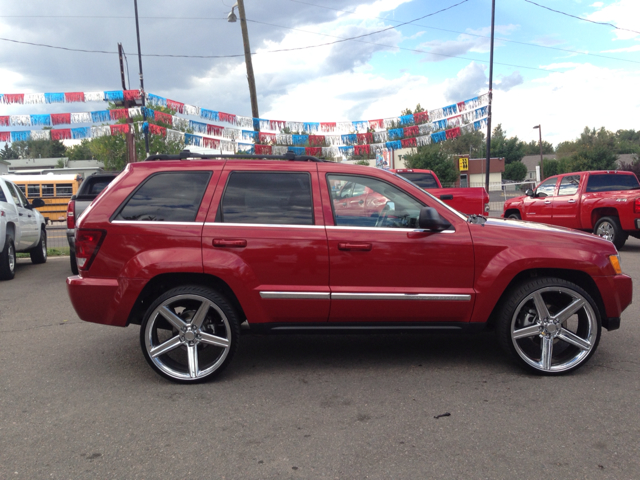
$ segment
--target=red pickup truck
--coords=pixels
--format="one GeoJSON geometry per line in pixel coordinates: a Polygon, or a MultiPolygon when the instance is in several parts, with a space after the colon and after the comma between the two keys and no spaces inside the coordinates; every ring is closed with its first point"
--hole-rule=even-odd
{"type": "Polygon", "coordinates": [[[455,209],[466,214],[488,215],[489,211],[489,196],[484,187],[454,188],[443,188],[437,176],[433,171],[425,169],[392,169],[391,171],[409,180],[455,209]]]}
{"type": "Polygon", "coordinates": [[[507,200],[504,205],[503,217],[526,220],[589,231],[610,241],[619,249],[623,246],[629,235],[640,239],[640,184],[634,173],[623,171],[588,171],[562,174],[550,177],[538,185],[535,191],[527,190],[526,195],[507,200]]]}

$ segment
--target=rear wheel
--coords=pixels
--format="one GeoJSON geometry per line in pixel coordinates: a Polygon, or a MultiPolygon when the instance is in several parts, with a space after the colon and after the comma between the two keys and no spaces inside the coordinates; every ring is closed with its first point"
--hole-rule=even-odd
{"type": "Polygon", "coordinates": [[[150,366],[163,377],[179,383],[195,383],[207,380],[220,373],[230,362],[237,348],[240,331],[238,318],[234,309],[224,296],[208,288],[197,286],[185,286],[172,289],[161,296],[149,307],[141,325],[140,340],[143,353],[150,366]]]}
{"type": "Polygon", "coordinates": [[[580,287],[565,280],[554,278],[534,278],[521,284],[511,291],[503,305],[496,329],[501,346],[509,353],[525,368],[536,373],[546,375],[555,375],[570,372],[583,365],[596,352],[601,332],[601,323],[599,311],[590,295],[580,287]]]}
{"type": "Polygon", "coordinates": [[[619,249],[623,247],[628,237],[622,229],[618,217],[603,217],[596,222],[594,229],[594,234],[595,234],[610,241],[619,249]]]}
{"type": "Polygon", "coordinates": [[[0,254],[0,280],[9,280],[14,278],[15,274],[15,268],[16,260],[15,247],[13,239],[11,236],[7,235],[5,241],[5,245],[3,250],[0,254]]]}
{"type": "Polygon", "coordinates": [[[39,243],[32,249],[29,252],[32,263],[37,264],[41,264],[47,262],[47,239],[46,230],[42,228],[39,243]]]}

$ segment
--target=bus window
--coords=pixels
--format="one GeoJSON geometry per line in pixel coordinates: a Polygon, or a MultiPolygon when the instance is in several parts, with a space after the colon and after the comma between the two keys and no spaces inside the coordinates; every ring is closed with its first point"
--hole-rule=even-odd
{"type": "Polygon", "coordinates": [[[42,184],[42,197],[53,197],[54,195],[54,184],[42,184]]]}
{"type": "Polygon", "coordinates": [[[23,194],[27,195],[25,193],[25,189],[27,187],[23,184],[15,184],[23,193],[23,194]]]}
{"type": "Polygon", "coordinates": [[[30,197],[40,197],[40,185],[38,184],[30,184],[28,185],[27,186],[27,196],[30,197]]]}
{"type": "Polygon", "coordinates": [[[60,197],[62,196],[66,196],[71,197],[73,193],[73,188],[72,184],[57,184],[56,187],[56,196],[60,197]]]}

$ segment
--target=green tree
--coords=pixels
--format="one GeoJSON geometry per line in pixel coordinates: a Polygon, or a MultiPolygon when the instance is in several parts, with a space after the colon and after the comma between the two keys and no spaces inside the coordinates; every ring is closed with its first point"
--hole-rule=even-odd
{"type": "Polygon", "coordinates": [[[507,165],[513,162],[517,162],[521,161],[525,154],[526,144],[518,140],[518,136],[507,138],[506,133],[502,128],[501,124],[498,124],[493,131],[491,142],[491,157],[505,157],[505,164],[507,165]]]}
{"type": "Polygon", "coordinates": [[[442,184],[451,184],[456,182],[458,178],[458,171],[453,159],[440,147],[440,144],[432,144],[418,147],[416,151],[408,154],[404,156],[405,161],[408,168],[433,170],[442,184]]]}
{"type": "MultiPolygon", "coordinates": [[[[614,169],[616,166],[618,143],[616,135],[602,127],[598,130],[585,127],[579,138],[573,141],[561,142],[556,149],[559,159],[559,173],[564,173],[572,171],[580,171],[608,169],[614,169]]],[[[549,176],[545,169],[545,176],[549,176]]]]}
{"type": "Polygon", "coordinates": [[[505,168],[504,178],[508,180],[519,182],[524,180],[528,172],[526,165],[521,162],[513,162],[506,165],[505,168]]]}
{"type": "Polygon", "coordinates": [[[54,158],[65,157],[66,148],[62,142],[58,140],[44,140],[35,140],[17,141],[12,143],[11,148],[18,154],[19,158],[54,158]]]}
{"type": "Polygon", "coordinates": [[[91,149],[91,140],[87,139],[83,139],[80,144],[72,146],[67,148],[66,155],[70,160],[88,160],[93,158],[93,153],[91,149]]]}
{"type": "Polygon", "coordinates": [[[616,139],[618,144],[617,151],[618,154],[640,154],[640,131],[630,130],[618,130],[615,134],[616,139]]]}
{"type": "Polygon", "coordinates": [[[475,131],[463,134],[454,139],[441,143],[443,151],[450,154],[455,155],[469,154],[471,156],[482,157],[484,158],[486,150],[485,135],[481,130],[475,131]]]}
{"type": "Polygon", "coordinates": [[[7,143],[6,142],[4,147],[0,152],[0,157],[4,160],[14,159],[18,159],[19,157],[17,152],[7,143]]]}
{"type": "MultiPolygon", "coordinates": [[[[539,155],[540,151],[540,146],[538,141],[533,140],[530,142],[524,144],[524,151],[525,155],[539,155]]],[[[555,152],[554,148],[552,144],[548,142],[543,140],[542,145],[543,149],[543,154],[552,154],[555,152]]]]}

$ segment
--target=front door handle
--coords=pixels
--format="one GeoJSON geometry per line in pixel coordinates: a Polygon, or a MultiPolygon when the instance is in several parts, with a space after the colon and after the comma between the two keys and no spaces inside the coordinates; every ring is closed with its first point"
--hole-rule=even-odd
{"type": "Polygon", "coordinates": [[[546,204],[550,204],[551,202],[552,201],[548,200],[544,202],[546,204]]]}
{"type": "Polygon", "coordinates": [[[243,239],[214,239],[212,243],[214,247],[224,247],[239,248],[246,247],[247,241],[243,239]]]}
{"type": "Polygon", "coordinates": [[[570,199],[569,198],[568,203],[575,203],[575,199],[570,199]]]}
{"type": "Polygon", "coordinates": [[[371,243],[338,243],[338,249],[345,251],[369,251],[373,248],[371,243]]]}

